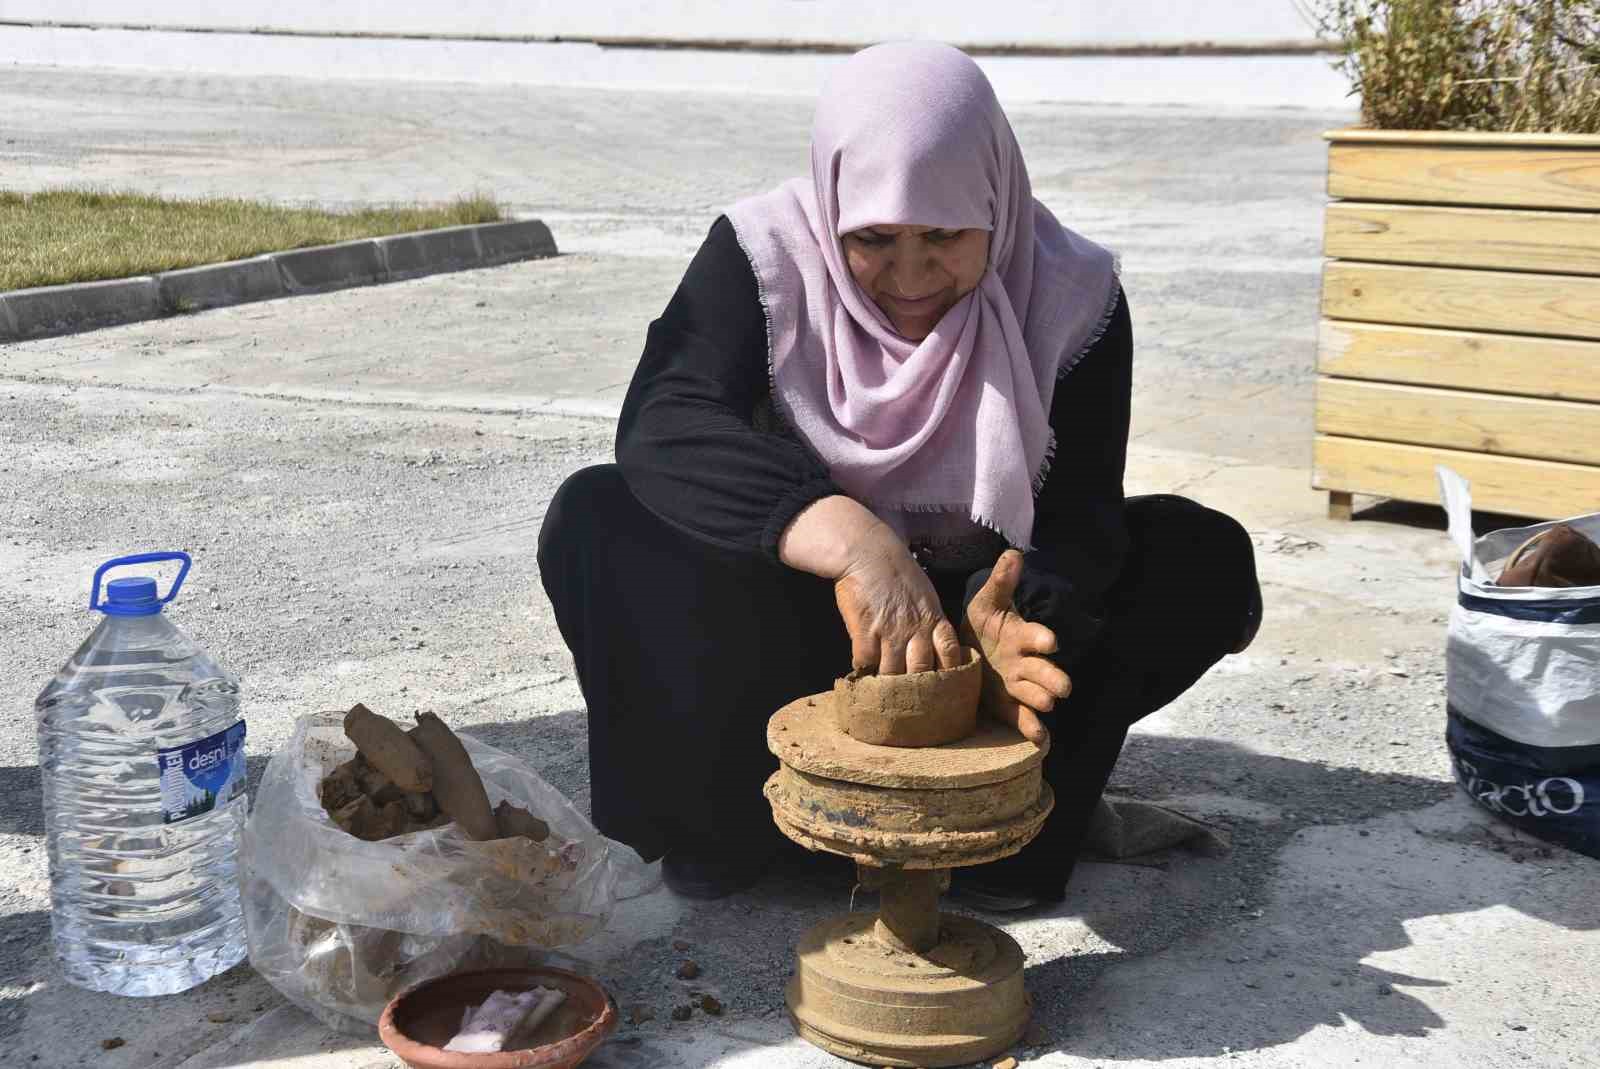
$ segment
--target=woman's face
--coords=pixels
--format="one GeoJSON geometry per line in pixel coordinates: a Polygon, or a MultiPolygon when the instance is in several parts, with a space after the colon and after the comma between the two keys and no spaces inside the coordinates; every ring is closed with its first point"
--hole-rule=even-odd
{"type": "Polygon", "coordinates": [[[925,339],[947,310],[977,286],[987,266],[990,233],[978,228],[951,230],[909,225],[879,225],[847,233],[843,239],[848,266],[858,286],[872,299],[902,336],[915,342],[925,339]]]}

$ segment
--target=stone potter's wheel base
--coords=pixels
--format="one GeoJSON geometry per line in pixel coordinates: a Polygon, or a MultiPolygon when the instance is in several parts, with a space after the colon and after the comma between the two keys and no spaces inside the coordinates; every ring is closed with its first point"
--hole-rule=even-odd
{"type": "Polygon", "coordinates": [[[1000,1054],[1019,1040],[1029,1019],[1029,1002],[1023,987],[1023,954],[1018,944],[1003,931],[969,917],[940,914],[941,941],[925,955],[892,950],[874,938],[875,914],[855,913],[826,920],[806,933],[798,946],[798,966],[786,996],[796,1031],[806,1040],[841,1057],[877,1066],[940,1067],[964,1065],[1000,1054]]]}

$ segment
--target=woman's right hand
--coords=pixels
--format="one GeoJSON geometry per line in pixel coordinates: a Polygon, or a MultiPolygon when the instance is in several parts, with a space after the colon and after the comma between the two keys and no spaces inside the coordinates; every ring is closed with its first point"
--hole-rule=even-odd
{"type": "Polygon", "coordinates": [[[851,640],[853,669],[886,675],[960,666],[961,650],[955,628],[945,617],[931,582],[893,531],[865,507],[847,496],[835,495],[813,502],[789,524],[779,542],[779,557],[788,565],[834,581],[837,606],[851,640]]]}
{"type": "Polygon", "coordinates": [[[852,663],[854,670],[889,675],[960,666],[962,649],[954,627],[944,615],[932,583],[894,532],[881,522],[867,532],[845,573],[835,581],[836,602],[852,644],[852,663]]]}

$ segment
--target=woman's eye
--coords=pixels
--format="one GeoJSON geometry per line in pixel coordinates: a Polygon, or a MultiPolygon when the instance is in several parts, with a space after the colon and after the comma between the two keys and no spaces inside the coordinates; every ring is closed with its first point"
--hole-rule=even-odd
{"type": "Polygon", "coordinates": [[[954,240],[959,236],[957,232],[947,231],[929,231],[926,236],[928,240],[938,244],[943,244],[954,240]]]}
{"type": "Polygon", "coordinates": [[[857,241],[869,247],[881,247],[890,243],[892,239],[870,231],[858,231],[850,235],[857,241]]]}

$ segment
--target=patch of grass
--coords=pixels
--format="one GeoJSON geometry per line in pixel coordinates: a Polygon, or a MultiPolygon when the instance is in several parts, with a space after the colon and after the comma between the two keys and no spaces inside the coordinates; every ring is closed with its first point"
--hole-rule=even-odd
{"type": "Polygon", "coordinates": [[[499,221],[507,217],[492,197],[476,193],[442,205],[400,205],[341,212],[234,199],[169,199],[142,194],[62,189],[29,194],[0,190],[0,291],[22,288],[126,277],[244,258],[268,252],[456,225],[499,221]]]}
{"type": "Polygon", "coordinates": [[[1367,126],[1385,129],[1600,133],[1600,0],[1297,0],[1326,35],[1344,43],[1344,56],[1339,65],[1362,98],[1362,119],[1367,126]]]}

